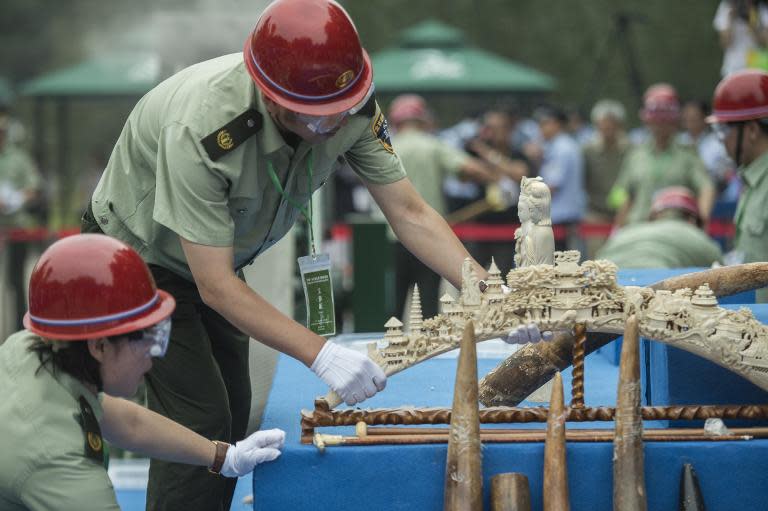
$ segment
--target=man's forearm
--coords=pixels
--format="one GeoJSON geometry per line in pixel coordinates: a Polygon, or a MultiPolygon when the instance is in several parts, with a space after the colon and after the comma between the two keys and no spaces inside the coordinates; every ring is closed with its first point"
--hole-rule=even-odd
{"type": "MultiPolygon", "coordinates": [[[[471,256],[442,217],[431,208],[426,207],[418,214],[412,215],[407,221],[399,222],[393,228],[399,239],[407,249],[434,271],[445,278],[459,290],[461,286],[461,269],[464,259],[471,256]]],[[[487,277],[487,271],[473,260],[478,277],[482,279],[487,277]]]]}

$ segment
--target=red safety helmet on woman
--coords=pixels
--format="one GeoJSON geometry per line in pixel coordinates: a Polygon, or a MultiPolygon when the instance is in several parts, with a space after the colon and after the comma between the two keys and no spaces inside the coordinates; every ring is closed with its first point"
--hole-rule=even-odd
{"type": "Polygon", "coordinates": [[[339,4],[331,0],[277,0],[268,6],[259,19],[244,48],[244,59],[250,75],[265,96],[281,106],[298,113],[314,116],[331,116],[359,109],[372,94],[372,68],[369,56],[361,45],[358,34],[350,17],[339,4]]]}
{"type": "Polygon", "coordinates": [[[171,295],[157,288],[148,267],[135,250],[118,240],[100,234],[83,234],[65,238],[51,245],[42,255],[33,269],[29,286],[29,310],[25,315],[23,321],[25,327],[41,337],[60,340],[80,340],[118,335],[150,327],[169,317],[175,308],[175,301],[171,295]]]}
{"type": "Polygon", "coordinates": [[[651,218],[653,218],[662,212],[666,210],[672,209],[680,211],[688,215],[695,220],[697,224],[701,225],[701,218],[696,197],[688,188],[681,186],[672,186],[661,189],[655,193],[652,202],[650,213],[651,218]]]}
{"type": "Polygon", "coordinates": [[[722,79],[716,88],[714,95],[712,114],[706,120],[710,123],[727,123],[762,119],[768,117],[768,73],[754,69],[747,69],[729,75],[722,79]]]}

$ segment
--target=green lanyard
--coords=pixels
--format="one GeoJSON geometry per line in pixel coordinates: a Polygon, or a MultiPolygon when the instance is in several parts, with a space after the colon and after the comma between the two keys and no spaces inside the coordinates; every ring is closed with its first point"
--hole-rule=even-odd
{"type": "Polygon", "coordinates": [[[313,192],[312,187],[313,175],[312,166],[313,154],[311,149],[307,161],[307,168],[309,195],[309,210],[297,202],[285,192],[275,172],[271,162],[268,162],[268,171],[273,184],[275,188],[283,198],[304,216],[308,226],[308,233],[311,250],[311,254],[314,258],[316,254],[313,233],[313,228],[312,213],[313,207],[312,196],[313,192]]]}

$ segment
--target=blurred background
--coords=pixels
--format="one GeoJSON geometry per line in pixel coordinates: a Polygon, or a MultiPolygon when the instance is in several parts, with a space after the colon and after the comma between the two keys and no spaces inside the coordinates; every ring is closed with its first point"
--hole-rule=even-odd
{"type": "MultiPolygon", "coordinates": [[[[717,0],[592,0],[584,3],[565,0],[377,0],[341,1],[355,22],[363,43],[373,59],[377,97],[385,112],[399,93],[418,93],[429,111],[429,133],[489,166],[498,155],[526,165],[528,176],[538,174],[547,141],[542,138],[535,108],[546,104],[567,115],[566,134],[585,148],[599,133],[591,123],[597,101],[608,98],[623,106],[621,133],[638,144],[649,137],[638,116],[647,87],[661,81],[674,86],[681,105],[690,100],[708,102],[720,77],[724,50],[715,15],[729,2],[717,0]],[[503,147],[493,146],[494,129],[501,131],[503,147]]],[[[0,21],[0,109],[7,120],[6,143],[26,152],[39,175],[26,184],[22,222],[18,210],[1,224],[3,253],[3,330],[12,332],[23,309],[26,272],[49,241],[77,230],[79,217],[98,179],[129,112],[142,95],[166,77],[195,62],[241,50],[244,41],[268,1],[214,0],[100,0],[3,0],[0,21]]],[[[335,261],[338,331],[345,332],[380,331],[387,316],[401,312],[405,305],[397,292],[397,245],[377,222],[377,213],[353,173],[343,171],[321,193],[319,234],[335,261]]],[[[458,233],[484,265],[493,257],[504,274],[511,268],[516,196],[494,212],[461,209],[486,200],[488,180],[446,176],[441,190],[458,233]]],[[[594,226],[596,242],[586,247],[585,239],[564,245],[594,254],[613,228],[610,211],[592,222],[585,217],[568,219],[594,226]]],[[[738,195],[737,189],[723,200],[722,222],[713,224],[715,240],[726,250],[729,240],[730,207],[738,195]]],[[[305,226],[299,223],[289,242],[291,253],[305,253],[305,226]]],[[[286,303],[301,320],[304,308],[300,287],[294,280],[295,295],[286,303]]],[[[721,192],[728,186],[733,169],[710,170],[721,192]]],[[[746,8],[765,9],[761,2],[733,1],[733,12],[746,8]]],[[[620,170],[619,162],[609,169],[613,180],[620,170]]],[[[558,238],[573,241],[570,230],[558,238]]]]}

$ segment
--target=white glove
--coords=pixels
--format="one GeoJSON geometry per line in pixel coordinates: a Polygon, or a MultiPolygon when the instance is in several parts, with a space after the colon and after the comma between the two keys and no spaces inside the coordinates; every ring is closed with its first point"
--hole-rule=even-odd
{"type": "Polygon", "coordinates": [[[255,466],[261,463],[272,461],[281,455],[280,449],[284,446],[285,432],[279,429],[258,431],[229,447],[220,471],[221,475],[228,477],[239,477],[252,472],[255,466]]]}
{"type": "Polygon", "coordinates": [[[548,341],[553,338],[553,332],[549,331],[541,332],[536,323],[530,323],[527,325],[521,325],[510,332],[504,340],[510,344],[518,344],[535,343],[543,340],[548,341]]]}
{"type": "Polygon", "coordinates": [[[311,370],[339,395],[348,405],[353,405],[371,397],[385,388],[387,378],[380,367],[363,354],[327,341],[311,366],[311,370]]]}

